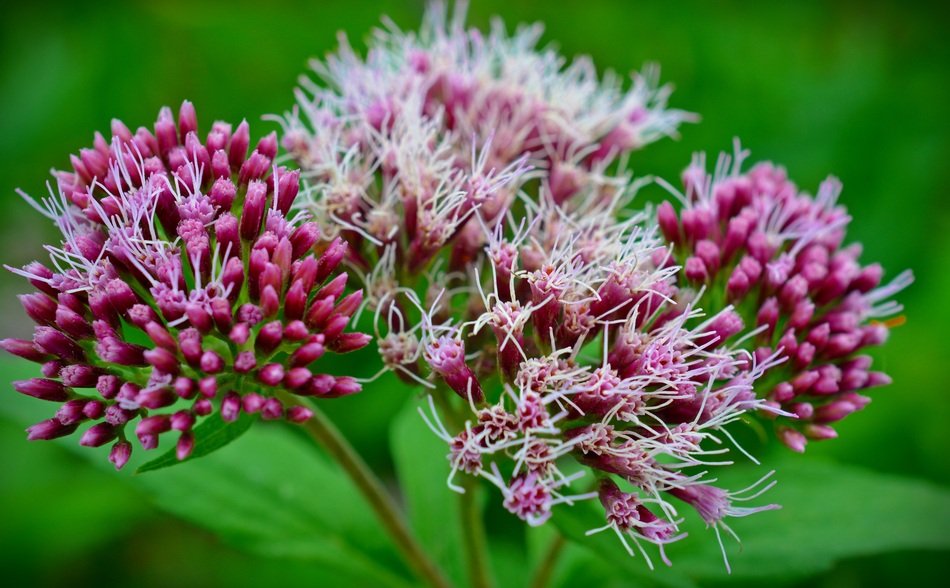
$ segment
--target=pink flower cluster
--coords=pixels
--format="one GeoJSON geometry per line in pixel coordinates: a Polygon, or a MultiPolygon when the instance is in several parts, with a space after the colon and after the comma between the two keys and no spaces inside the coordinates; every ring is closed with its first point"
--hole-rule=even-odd
{"type": "Polygon", "coordinates": [[[771,482],[733,493],[712,485],[708,469],[731,463],[730,447],[742,453],[727,428],[749,412],[780,420],[779,438],[800,450],[807,439],[834,436],[830,424],[867,403],[856,391],[887,382],[858,350],[883,341],[887,326],[869,320],[897,311],[895,303],[880,303],[911,280],[908,273],[882,289],[880,266],[858,266],[856,248],[840,248],[848,217],[836,206],[837,184],[828,182],[816,198],[801,194],[776,167],[760,166],[744,175],[724,161],[711,179],[697,162],[686,171],[682,214],[665,202],[655,214],[631,212],[629,203],[642,184],[624,171],[631,152],[676,131],[692,115],[667,108],[668,87],[657,87],[654,69],[634,77],[628,89],[612,74],[598,77],[589,59],[566,60],[551,49],[538,48],[540,26],[522,27],[510,35],[498,21],[487,35],[465,26],[463,9],[451,14],[436,2],[418,33],[401,31],[391,23],[372,37],[365,60],[345,43],[337,53],[312,64],[319,80],[303,79],[295,108],[280,119],[283,145],[300,166],[307,189],[299,204],[314,215],[325,236],[349,243],[347,262],[362,276],[367,295],[363,306],[375,314],[378,347],[385,368],[430,389],[431,406],[423,418],[449,446],[451,488],[458,473],[483,477],[499,488],[505,508],[533,525],[545,522],[559,503],[599,496],[609,527],[621,537],[663,545],[681,536],[674,498],[693,507],[708,525],[732,533],[724,519],[773,508],[736,506],[770,488],[771,482]],[[588,471],[599,480],[597,492],[572,492],[571,483],[588,471]]]}
{"type": "Polygon", "coordinates": [[[195,449],[194,425],[216,411],[224,421],[235,421],[242,412],[270,419],[307,420],[312,413],[301,405],[288,408],[274,395],[279,389],[305,396],[332,397],[354,393],[361,388],[354,379],[311,372],[312,365],[327,350],[344,353],[368,344],[370,336],[345,330],[362,299],[360,292],[343,297],[347,276],[336,271],[348,248],[341,239],[322,246],[317,225],[289,212],[299,190],[298,173],[272,164],[278,148],[275,133],[262,138],[248,156],[250,137],[246,121],[235,128],[217,121],[201,141],[193,105],[185,101],[176,121],[168,107],[161,110],[153,132],[141,127],[134,133],[119,121],[113,121],[111,142],[96,133],[94,146],[71,158],[72,171],[55,173],[56,185],[41,203],[27,199],[62,231],[62,244],[47,246],[52,267],[36,262],[14,272],[27,278],[38,291],[20,297],[27,314],[37,323],[33,340],[5,339],[0,344],[8,352],[42,364],[43,377],[13,383],[18,392],[61,405],[55,416],[28,429],[30,440],[61,438],[87,423],[79,443],[93,448],[113,442],[110,459],[119,469],[130,459],[130,427],[145,450],[157,447],[161,434],[177,432],[177,458],[184,459],[195,449]]]}
{"type": "Polygon", "coordinates": [[[886,373],[871,370],[871,356],[860,354],[865,348],[886,342],[890,323],[879,320],[898,313],[902,307],[889,299],[912,282],[911,272],[904,272],[882,287],[883,270],[879,264],[860,265],[860,245],[842,246],[849,217],[837,201],[842,186],[834,177],[826,179],[814,197],[802,192],[788,179],[784,169],[762,162],[745,173],[740,170],[746,154],[737,147],[735,160],[722,155],[714,175],[707,175],[702,157],[697,157],[683,175],[684,194],[676,193],[683,205],[679,214],[669,200],[659,205],[657,220],[675,255],[669,262],[681,264],[680,286],[700,291],[695,304],[708,308],[725,302],[734,306],[741,320],[739,330],[749,335],[746,347],[760,358],[778,352],[788,360],[768,371],[757,388],[773,407],[787,413],[776,430],[780,439],[793,450],[804,451],[807,440],[822,440],[838,436],[831,425],[865,406],[871,400],[858,391],[891,383],[886,373]]]}
{"type": "Polygon", "coordinates": [[[619,222],[616,217],[626,200],[618,195],[608,199],[598,189],[564,206],[548,201],[517,230],[505,231],[499,226],[486,250],[489,280],[473,276],[472,292],[448,293],[427,310],[421,330],[421,356],[434,377],[465,400],[462,411],[426,411],[426,423],[450,446],[451,487],[458,472],[481,476],[500,488],[506,509],[533,525],[547,521],[555,505],[598,496],[604,504],[608,524],[627,544],[626,537],[662,546],[683,536],[672,497],[693,506],[706,523],[717,529],[730,529],[724,519],[775,507],[742,508],[733,505],[738,494],[715,487],[705,470],[732,462],[725,455],[732,438],[725,428],[749,411],[775,410],[754,392],[757,379],[780,360],[777,356],[758,358],[733,344],[738,328],[731,308],[704,319],[700,310],[678,303],[677,267],[666,264],[670,252],[652,232],[643,230],[641,215],[619,222]],[[599,492],[572,494],[567,489],[588,470],[601,480],[599,492]],[[566,455],[586,468],[564,470],[566,455]]]}

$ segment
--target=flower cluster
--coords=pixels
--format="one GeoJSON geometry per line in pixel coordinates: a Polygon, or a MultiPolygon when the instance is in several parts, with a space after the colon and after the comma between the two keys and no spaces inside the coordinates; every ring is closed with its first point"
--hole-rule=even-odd
{"type": "Polygon", "coordinates": [[[299,173],[272,165],[279,145],[274,133],[263,138],[248,156],[250,137],[246,121],[236,127],[216,121],[202,142],[193,106],[185,101],[176,120],[168,107],[161,110],[153,132],[141,127],[134,133],[119,121],[113,121],[111,142],[96,133],[94,146],[71,158],[72,171],[54,173],[57,185],[41,203],[26,198],[62,231],[62,243],[48,246],[52,268],[37,262],[12,271],[27,278],[37,291],[20,297],[27,314],[37,323],[33,340],[5,339],[0,344],[8,352],[41,364],[43,377],[13,383],[16,391],[61,405],[54,417],[28,428],[28,439],[52,439],[70,434],[89,422],[79,443],[95,447],[114,442],[109,459],[120,469],[130,457],[129,426],[145,449],[156,448],[161,434],[177,431],[177,457],[184,460],[195,448],[194,425],[217,410],[224,421],[235,421],[242,412],[268,419],[307,420],[312,413],[302,406],[287,407],[275,395],[281,390],[305,396],[334,397],[359,391],[355,379],[311,372],[311,364],[328,350],[342,353],[367,345],[370,336],[345,330],[362,299],[360,291],[343,297],[347,276],[336,271],[348,248],[340,239],[321,247],[318,225],[289,212],[299,190],[299,173]]]}
{"type": "Polygon", "coordinates": [[[837,435],[831,424],[864,407],[871,400],[858,391],[890,383],[890,378],[882,372],[871,371],[871,357],[860,353],[867,347],[884,343],[891,325],[899,323],[878,320],[899,313],[902,307],[889,299],[912,282],[912,274],[907,270],[882,287],[883,270],[879,264],[859,265],[860,245],[842,246],[849,217],[837,201],[842,186],[836,178],[827,178],[814,197],[801,192],[788,178],[784,169],[761,162],[744,174],[740,169],[747,154],[737,146],[735,157],[721,156],[713,175],[707,174],[702,156],[697,156],[683,174],[684,194],[670,188],[684,205],[680,214],[668,200],[657,211],[658,222],[675,255],[671,262],[682,264],[679,286],[697,291],[696,304],[712,308],[725,303],[732,304],[741,320],[736,328],[747,334],[747,348],[761,358],[778,352],[789,360],[769,371],[758,387],[759,394],[768,397],[771,408],[789,413],[777,430],[779,438],[794,451],[804,451],[807,440],[830,439],[837,435]]]}
{"type": "Polygon", "coordinates": [[[487,237],[481,225],[493,226],[510,210],[520,185],[541,174],[554,202],[565,202],[606,171],[621,155],[672,133],[689,114],[665,108],[670,88],[655,86],[655,70],[634,77],[633,87],[624,91],[621,81],[609,73],[600,80],[589,59],[579,59],[568,65],[554,50],[537,50],[540,26],[526,27],[509,36],[498,22],[487,36],[464,25],[464,7],[449,17],[443,4],[433,3],[419,34],[402,32],[391,25],[374,36],[364,61],[345,42],[338,53],[312,65],[324,85],[303,79],[296,108],[280,120],[284,128],[283,145],[300,166],[312,189],[307,192],[309,207],[329,238],[339,234],[351,245],[349,261],[366,273],[367,299],[375,307],[402,286],[412,286],[419,275],[443,262],[449,271],[463,270],[478,257],[487,237]]]}
{"type": "Polygon", "coordinates": [[[724,519],[775,507],[742,508],[733,503],[744,496],[715,487],[705,473],[709,467],[731,463],[726,455],[732,439],[725,427],[750,411],[773,411],[771,404],[755,395],[755,380],[781,360],[776,356],[757,358],[734,343],[738,328],[734,311],[728,308],[708,318],[690,304],[681,304],[676,278],[679,268],[667,263],[670,253],[653,231],[643,230],[644,214],[619,221],[617,215],[627,201],[625,188],[606,199],[601,189],[582,196],[568,208],[548,201],[516,231],[496,230],[485,252],[492,268],[485,293],[478,275],[473,276],[476,303],[461,284],[427,311],[422,330],[422,355],[432,374],[466,401],[462,412],[445,409],[441,418],[433,403],[425,421],[450,446],[451,486],[457,472],[481,476],[500,488],[506,509],[533,525],[545,522],[556,504],[600,496],[609,525],[629,547],[625,537],[662,546],[683,536],[672,497],[691,505],[710,527],[730,529],[724,519]],[[583,474],[586,467],[600,480],[599,491],[571,495],[567,487],[583,474]],[[455,424],[452,432],[442,422],[455,424]]]}
{"type": "MultiPolygon", "coordinates": [[[[505,508],[533,525],[545,522],[557,503],[600,497],[608,528],[639,546],[642,540],[662,546],[682,536],[675,500],[689,504],[708,525],[732,533],[725,519],[776,507],[738,507],[771,486],[766,476],[745,491],[732,492],[713,486],[708,469],[731,463],[731,446],[743,454],[726,428],[750,411],[785,419],[798,416],[797,406],[773,400],[769,378],[795,365],[786,347],[758,345],[765,329],[747,332],[746,307],[699,287],[697,256],[685,261],[682,241],[669,240],[666,204],[659,228],[651,213],[630,214],[629,202],[642,184],[624,171],[630,152],[675,131],[691,115],[665,107],[670,89],[655,86],[655,71],[636,77],[627,91],[612,74],[599,79],[588,59],[567,63],[555,51],[538,48],[539,27],[519,28],[512,36],[497,22],[488,35],[464,27],[463,10],[450,17],[442,4],[433,4],[419,34],[399,31],[393,24],[374,35],[365,60],[347,46],[314,67],[323,84],[304,78],[295,109],[279,120],[285,131],[281,142],[300,167],[308,187],[300,204],[312,213],[328,238],[342,238],[350,245],[347,261],[363,275],[367,307],[375,313],[378,348],[385,367],[404,379],[430,388],[430,409],[422,416],[449,447],[450,487],[463,492],[458,473],[483,477],[499,488],[505,508]],[[592,472],[598,483],[578,492],[572,481],[592,472]]],[[[823,233],[843,226],[831,209],[811,220],[823,233]]],[[[780,210],[769,226],[787,221],[780,210]]]]}

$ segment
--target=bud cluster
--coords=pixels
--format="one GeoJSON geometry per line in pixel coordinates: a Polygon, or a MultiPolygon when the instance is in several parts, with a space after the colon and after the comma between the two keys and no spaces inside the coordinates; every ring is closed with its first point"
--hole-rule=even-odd
{"type": "Polygon", "coordinates": [[[95,447],[113,443],[110,459],[120,469],[130,457],[132,432],[144,449],[156,448],[161,434],[177,432],[177,457],[184,460],[195,448],[194,425],[215,411],[226,421],[236,420],[242,412],[266,419],[308,420],[312,412],[302,406],[287,407],[275,396],[278,389],[305,396],[332,397],[354,393],[361,387],[354,379],[311,372],[312,364],[327,351],[346,352],[367,345],[370,336],[345,331],[351,316],[362,302],[360,291],[343,297],[347,275],[336,273],[348,246],[340,239],[320,247],[320,230],[302,214],[289,214],[299,189],[298,172],[272,165],[278,146],[275,133],[262,138],[249,155],[250,135],[246,121],[235,128],[217,121],[202,142],[193,106],[185,101],[176,121],[168,107],[161,110],[153,132],[141,127],[134,133],[119,121],[113,121],[111,142],[96,133],[94,146],[71,158],[72,171],[55,172],[56,186],[42,202],[29,201],[60,228],[63,243],[47,246],[52,267],[35,262],[13,272],[26,277],[38,291],[20,297],[26,312],[37,324],[32,340],[6,339],[0,343],[7,352],[41,364],[44,377],[13,383],[20,393],[61,404],[55,416],[28,429],[30,440],[62,437],[87,424],[79,443],[95,447]]]}
{"type": "Polygon", "coordinates": [[[814,197],[800,191],[788,178],[784,169],[761,162],[744,174],[740,169],[747,154],[737,147],[735,159],[721,155],[715,175],[708,175],[701,155],[683,173],[684,194],[672,190],[684,205],[678,214],[671,201],[661,203],[656,218],[675,255],[669,262],[683,265],[679,285],[699,292],[694,303],[705,308],[728,302],[739,315],[738,330],[748,334],[746,347],[760,358],[778,352],[788,360],[768,371],[758,389],[772,407],[791,414],[781,419],[776,433],[789,448],[803,452],[807,441],[833,438],[838,435],[831,425],[863,407],[871,400],[859,391],[891,383],[886,373],[871,370],[872,359],[861,351],[886,341],[890,327],[900,322],[879,320],[901,312],[901,305],[888,299],[911,283],[913,275],[907,270],[882,287],[883,270],[879,264],[860,265],[861,245],[842,246],[850,218],[837,201],[842,186],[836,178],[827,178],[814,197]]]}

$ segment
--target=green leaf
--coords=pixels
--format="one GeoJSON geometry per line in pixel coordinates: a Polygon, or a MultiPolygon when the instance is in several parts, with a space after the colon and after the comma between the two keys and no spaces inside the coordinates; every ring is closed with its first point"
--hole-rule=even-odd
{"type": "MultiPolygon", "coordinates": [[[[314,568],[309,578],[318,585],[358,585],[406,588],[412,583],[393,543],[377,524],[371,509],[351,482],[310,440],[286,423],[257,422],[246,434],[200,460],[189,460],[155,475],[129,476],[125,471],[117,474],[106,458],[108,447],[93,449],[79,446],[74,436],[49,442],[28,444],[24,439],[17,449],[25,457],[58,447],[84,459],[112,478],[115,484],[129,484],[148,494],[158,507],[215,534],[231,545],[264,557],[298,561],[314,568]]],[[[0,404],[0,414],[14,423],[30,423],[49,417],[53,405],[8,391],[6,401],[0,404]]],[[[20,379],[37,375],[37,366],[24,361],[0,359],[0,379],[20,379]]],[[[136,450],[133,460],[144,453],[136,450]]]]}
{"type": "Polygon", "coordinates": [[[205,456],[231,443],[249,430],[256,417],[243,413],[236,421],[226,422],[217,415],[213,415],[205,420],[193,429],[195,445],[191,455],[184,460],[179,460],[174,447],[162,455],[144,464],[135,471],[140,474],[188,462],[194,459],[205,456]]]}
{"type": "MultiPolygon", "coordinates": [[[[807,457],[775,455],[776,459],[765,461],[777,471],[778,485],[752,504],[779,503],[783,509],[727,521],[742,539],[741,547],[723,533],[723,540],[732,568],[731,577],[726,571],[718,543],[712,530],[708,530],[688,506],[677,504],[686,520],[683,528],[690,536],[665,548],[673,564],[672,569],[659,568],[649,576],[656,583],[671,586],[689,586],[697,582],[805,577],[825,571],[842,559],[903,550],[950,550],[950,534],[946,531],[950,516],[950,492],[927,483],[888,475],[807,457]]],[[[586,531],[603,525],[603,514],[598,504],[590,501],[581,504],[557,507],[552,519],[565,536],[627,572],[641,575],[648,570],[640,557],[630,558],[612,532],[607,531],[588,537],[586,531]]],[[[732,489],[742,488],[763,475],[762,467],[736,466],[723,473],[717,485],[732,489]]]]}
{"type": "MultiPolygon", "coordinates": [[[[842,559],[903,550],[950,550],[950,534],[946,531],[950,518],[950,492],[926,482],[884,474],[813,458],[790,455],[775,455],[776,459],[763,462],[775,468],[778,485],[759,499],[756,504],[779,503],[783,509],[728,522],[742,539],[742,548],[723,537],[732,564],[732,578],[750,579],[802,577],[825,571],[842,559]]],[[[727,579],[715,537],[700,524],[689,527],[691,535],[680,545],[671,546],[670,554],[676,567],[699,579],[727,579]]],[[[763,468],[737,467],[721,478],[723,487],[740,488],[759,477],[763,468]]]]}
{"type": "Polygon", "coordinates": [[[340,471],[314,451],[303,438],[290,434],[285,428],[274,428],[260,424],[235,443],[196,462],[188,462],[153,476],[135,478],[151,495],[159,507],[195,524],[209,529],[236,546],[264,556],[302,559],[343,572],[363,584],[399,587],[409,584],[394,546],[379,528],[361,495],[340,471]]]}
{"type": "Polygon", "coordinates": [[[458,495],[450,490],[446,483],[451,467],[446,457],[447,447],[424,423],[417,409],[423,403],[414,399],[394,419],[391,428],[391,444],[399,485],[404,494],[411,527],[423,545],[455,584],[460,584],[464,575],[463,551],[461,534],[458,495]]]}

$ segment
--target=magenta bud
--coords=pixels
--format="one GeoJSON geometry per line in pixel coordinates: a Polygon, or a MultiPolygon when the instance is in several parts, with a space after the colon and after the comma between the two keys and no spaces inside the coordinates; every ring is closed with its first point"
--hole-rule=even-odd
{"type": "Polygon", "coordinates": [[[302,224],[294,230],[290,237],[294,259],[300,258],[312,249],[319,239],[320,233],[318,226],[312,222],[308,222],[302,224]]]}
{"type": "Polygon", "coordinates": [[[276,363],[264,365],[258,373],[258,379],[264,384],[268,386],[278,386],[283,379],[285,371],[283,365],[276,363]]]}
{"type": "Polygon", "coordinates": [[[142,418],[136,426],[135,433],[140,439],[144,436],[156,436],[171,429],[171,423],[169,415],[155,415],[142,418]]]}
{"type": "Polygon", "coordinates": [[[249,339],[250,333],[250,328],[248,324],[244,322],[239,322],[234,325],[229,333],[228,338],[234,343],[238,345],[243,345],[249,339]]]}
{"type": "Polygon", "coordinates": [[[111,399],[116,396],[123,382],[116,376],[107,374],[99,377],[96,384],[96,390],[104,399],[111,399]]]}
{"type": "Polygon", "coordinates": [[[284,315],[286,319],[293,320],[302,318],[303,316],[307,301],[307,293],[304,289],[303,284],[300,280],[295,280],[288,290],[284,300],[284,315]]]}
{"type": "Polygon", "coordinates": [[[85,420],[85,416],[83,410],[87,402],[85,399],[74,399],[63,403],[55,415],[55,418],[65,425],[75,424],[85,420]]]}
{"type": "Polygon", "coordinates": [[[798,453],[803,453],[807,444],[807,439],[801,432],[787,427],[783,427],[778,430],[778,434],[780,441],[792,450],[798,453]]]}
{"type": "Polygon", "coordinates": [[[105,421],[115,426],[122,426],[135,416],[134,412],[121,408],[118,404],[114,404],[107,407],[104,416],[105,421]]]}
{"type": "MultiPolygon", "coordinates": [[[[208,147],[213,153],[211,157],[211,169],[213,177],[217,180],[229,180],[231,173],[230,165],[226,151],[222,148],[212,147],[211,138],[209,135],[209,140],[208,147]]],[[[218,204],[212,198],[212,201],[220,208],[229,209],[230,205],[225,207],[218,204]]]]}
{"type": "Polygon", "coordinates": [[[150,409],[156,409],[166,407],[172,405],[177,399],[176,395],[170,389],[161,387],[149,388],[144,389],[137,395],[136,400],[141,406],[150,409]]]}
{"type": "Polygon", "coordinates": [[[344,315],[333,315],[322,329],[322,333],[328,341],[332,341],[342,334],[349,322],[349,317],[344,315]]]}
{"type": "Polygon", "coordinates": [[[231,391],[227,393],[222,401],[221,408],[221,418],[226,422],[233,422],[239,417],[241,409],[241,402],[240,397],[236,392],[231,391]]]}
{"type": "Polygon", "coordinates": [[[344,376],[342,377],[338,377],[330,391],[326,396],[327,397],[335,398],[354,394],[361,391],[361,384],[352,377],[344,376]]]}
{"type": "Polygon", "coordinates": [[[205,398],[214,398],[217,394],[218,389],[217,384],[217,379],[213,376],[207,376],[198,381],[198,392],[205,398]]]}
{"type": "Polygon", "coordinates": [[[240,258],[232,254],[225,265],[224,270],[222,273],[221,282],[224,287],[230,287],[229,299],[234,300],[240,291],[244,280],[244,268],[240,258]]]}
{"type": "Polygon", "coordinates": [[[280,298],[276,289],[271,285],[265,286],[261,292],[260,301],[260,305],[263,315],[268,318],[275,316],[280,309],[280,298]]]}
{"type": "MultiPolygon", "coordinates": [[[[277,183],[276,194],[277,207],[285,216],[289,214],[291,207],[299,192],[299,177],[300,173],[298,170],[288,171],[284,170],[279,176],[277,183]]],[[[265,152],[271,159],[274,159],[275,155],[269,155],[265,152]]],[[[258,151],[262,150],[259,144],[258,151]]],[[[294,256],[299,257],[300,253],[294,256]]],[[[296,246],[293,250],[297,251],[296,246]]]]}
{"type": "Polygon", "coordinates": [[[83,408],[83,413],[86,418],[96,420],[103,417],[106,409],[106,404],[97,400],[92,400],[87,402],[83,408]]]}
{"type": "Polygon", "coordinates": [[[742,299],[749,290],[751,285],[745,273],[738,267],[736,267],[727,282],[726,288],[728,300],[734,302],[742,299]]]}
{"type": "Polygon", "coordinates": [[[118,313],[123,314],[134,305],[140,302],[137,296],[127,282],[117,278],[111,280],[106,283],[105,288],[109,301],[118,313]]]}
{"type": "Polygon", "coordinates": [[[242,406],[245,413],[252,414],[256,414],[262,409],[265,403],[265,398],[257,393],[250,393],[243,396],[242,401],[242,406]]]}
{"type": "MultiPolygon", "coordinates": [[[[225,212],[217,218],[214,224],[215,237],[221,248],[221,253],[227,252],[229,256],[229,263],[231,259],[239,261],[239,258],[241,250],[239,237],[238,220],[229,212],[225,212]]],[[[226,284],[236,281],[235,273],[239,273],[240,279],[243,279],[243,267],[239,262],[237,267],[230,263],[226,266],[222,282],[226,284]]]]}
{"type": "Polygon", "coordinates": [[[29,380],[15,381],[12,384],[15,390],[23,394],[47,401],[60,402],[67,400],[69,397],[69,391],[65,388],[61,382],[49,379],[34,378],[29,380]]]}
{"type": "Polygon", "coordinates": [[[818,380],[821,377],[817,370],[808,370],[810,371],[803,372],[794,378],[791,382],[791,384],[796,394],[801,394],[809,390],[818,380]]]}
{"type": "Polygon", "coordinates": [[[297,405],[299,406],[294,406],[288,409],[286,417],[288,421],[299,424],[303,423],[309,420],[313,417],[313,411],[306,407],[297,405]]]}
{"type": "MultiPolygon", "coordinates": [[[[149,338],[155,343],[155,345],[174,354],[178,349],[178,343],[165,327],[156,321],[150,321],[145,324],[144,329],[149,338]]],[[[148,360],[146,355],[146,362],[148,360]]]]}
{"type": "Polygon", "coordinates": [[[193,434],[189,431],[184,431],[179,437],[176,447],[176,456],[179,461],[182,461],[188,458],[191,454],[195,445],[195,439],[193,434]]]}
{"type": "Polygon", "coordinates": [[[232,170],[238,169],[243,163],[247,155],[247,151],[250,143],[249,126],[246,120],[240,123],[231,138],[229,149],[229,159],[232,170]]]}
{"type": "Polygon", "coordinates": [[[702,283],[708,280],[710,276],[707,268],[703,260],[694,256],[690,256],[686,261],[684,265],[684,273],[687,279],[695,283],[702,283]]]}
{"type": "Polygon", "coordinates": [[[218,330],[223,333],[229,331],[233,323],[230,303],[226,298],[220,297],[216,297],[210,300],[209,304],[211,311],[211,315],[218,330]]]}
{"type": "Polygon", "coordinates": [[[183,356],[190,365],[197,367],[202,357],[201,338],[200,332],[194,328],[187,328],[179,332],[179,347],[183,356]]]}
{"type": "Polygon", "coordinates": [[[275,398],[267,398],[261,410],[262,418],[266,420],[276,420],[282,418],[284,410],[281,402],[275,398]]]}
{"type": "Polygon", "coordinates": [[[18,296],[21,304],[30,318],[39,324],[51,325],[55,322],[57,310],[57,302],[48,296],[42,293],[33,293],[18,296]]]}
{"type": "Polygon", "coordinates": [[[78,425],[77,423],[65,425],[55,418],[37,423],[26,430],[28,441],[43,440],[50,440],[68,435],[75,431],[78,425]]]}
{"type": "Polygon", "coordinates": [[[293,320],[287,324],[284,328],[283,336],[286,341],[300,341],[306,338],[310,334],[305,324],[299,320],[293,320]]]}
{"type": "Polygon", "coordinates": [[[185,312],[191,325],[202,333],[208,333],[211,329],[213,325],[213,321],[210,314],[203,306],[189,302],[185,307],[185,312]]]}
{"type": "Polygon", "coordinates": [[[308,368],[304,367],[295,367],[288,370],[284,380],[284,385],[291,389],[298,389],[308,384],[312,376],[312,374],[308,368]]]}
{"type": "Polygon", "coordinates": [[[237,311],[237,320],[246,323],[252,327],[262,321],[264,317],[262,312],[258,306],[250,303],[247,303],[240,306],[237,311]]]}
{"type": "Polygon", "coordinates": [[[150,322],[159,320],[159,318],[155,312],[148,306],[144,304],[136,304],[129,308],[127,315],[130,322],[136,326],[144,330],[146,325],[150,322]]]}
{"type": "Polygon", "coordinates": [[[330,393],[336,383],[336,379],[334,376],[326,374],[319,374],[312,377],[308,386],[305,392],[300,393],[304,395],[319,396],[325,396],[330,393]]]}
{"type": "Polygon", "coordinates": [[[31,341],[20,339],[9,338],[0,340],[0,346],[6,351],[11,354],[33,362],[42,362],[47,360],[49,356],[38,348],[38,346],[31,341]]]}
{"type": "Polygon", "coordinates": [[[831,328],[829,324],[825,322],[812,329],[808,334],[807,338],[808,342],[815,346],[816,350],[823,350],[829,341],[831,328]]]}
{"type": "Polygon", "coordinates": [[[48,378],[56,378],[60,372],[63,368],[63,364],[58,361],[53,360],[45,362],[41,366],[41,371],[42,375],[48,378]]]}
{"type": "Polygon", "coordinates": [[[257,238],[260,230],[267,198],[267,189],[266,184],[260,181],[254,180],[248,184],[243,210],[240,221],[240,234],[242,238],[247,241],[252,241],[257,238]]]}
{"type": "Polygon", "coordinates": [[[90,447],[99,447],[114,440],[117,435],[115,428],[107,423],[97,423],[85,431],[80,440],[80,445],[90,447]]]}
{"type": "Polygon", "coordinates": [[[816,409],[814,419],[818,423],[829,423],[839,421],[855,411],[859,410],[859,407],[845,400],[837,400],[816,409]]]}
{"type": "Polygon", "coordinates": [[[34,334],[34,342],[39,349],[49,354],[71,362],[80,363],[85,360],[85,354],[81,347],[61,332],[51,327],[41,327],[35,327],[34,334]]]}
{"type": "Polygon", "coordinates": [[[272,321],[262,326],[259,331],[255,340],[255,347],[264,353],[269,354],[280,345],[283,335],[283,324],[279,321],[272,321]]]}
{"type": "Polygon", "coordinates": [[[200,398],[193,404],[192,409],[195,415],[200,416],[206,416],[210,414],[213,410],[213,406],[211,400],[207,398],[200,398]]]}
{"type": "Polygon", "coordinates": [[[175,394],[181,398],[186,399],[194,397],[197,389],[194,380],[183,376],[176,378],[174,382],[173,387],[175,394]]]}
{"type": "Polygon", "coordinates": [[[795,391],[792,385],[788,382],[782,382],[777,384],[770,395],[773,400],[780,403],[785,403],[795,397],[795,391]]]}
{"type": "Polygon", "coordinates": [[[278,142],[276,132],[271,132],[260,140],[255,149],[262,154],[273,160],[276,156],[278,148],[278,142]]]}
{"type": "Polygon", "coordinates": [[[237,354],[234,363],[234,370],[238,373],[247,373],[255,369],[257,362],[255,353],[251,351],[242,351],[237,354]]]}
{"type": "Polygon", "coordinates": [[[861,328],[861,338],[860,346],[875,346],[883,344],[887,341],[889,334],[888,328],[884,325],[879,323],[866,325],[861,328]]]}
{"type": "Polygon", "coordinates": [[[349,317],[357,310],[362,303],[363,299],[363,294],[362,290],[358,290],[341,300],[335,309],[334,314],[349,317]]]}
{"type": "Polygon", "coordinates": [[[126,464],[131,456],[132,448],[131,444],[125,441],[119,441],[111,449],[109,457],[109,461],[115,466],[116,470],[121,470],[126,464]]]}
{"type": "Polygon", "coordinates": [[[803,432],[808,439],[815,440],[825,440],[837,438],[838,434],[833,428],[827,425],[809,424],[804,427],[803,432]]]}
{"type": "Polygon", "coordinates": [[[213,351],[207,351],[202,354],[200,361],[200,367],[203,372],[210,374],[215,374],[220,372],[224,367],[224,360],[220,355],[213,351]]]}
{"type": "Polygon", "coordinates": [[[180,139],[183,143],[186,137],[189,133],[197,132],[197,121],[195,109],[193,105],[190,101],[186,100],[182,102],[179,112],[178,126],[180,139]]]}
{"type": "Polygon", "coordinates": [[[773,297],[770,297],[763,303],[758,312],[756,322],[758,326],[767,325],[769,326],[768,332],[773,331],[778,320],[779,312],[779,307],[777,299],[773,297]]]}
{"type": "Polygon", "coordinates": [[[305,321],[306,325],[311,328],[318,328],[323,327],[333,312],[334,302],[334,297],[327,296],[323,298],[319,298],[315,300],[311,304],[306,316],[305,321]]]}
{"type": "Polygon", "coordinates": [[[680,242],[680,230],[677,215],[672,205],[669,201],[663,201],[657,209],[657,217],[658,223],[663,234],[667,241],[675,244],[680,242]]]}
{"type": "Polygon", "coordinates": [[[91,366],[81,364],[65,365],[59,372],[59,376],[65,386],[79,388],[90,388],[95,386],[101,371],[91,366]]]}
{"type": "Polygon", "coordinates": [[[348,247],[347,242],[338,236],[328,247],[319,258],[317,262],[317,270],[315,278],[315,283],[321,282],[333,272],[344,258],[348,247]]]}
{"type": "Polygon", "coordinates": [[[165,348],[157,347],[146,351],[143,354],[146,362],[154,367],[159,371],[165,374],[173,375],[177,375],[180,365],[176,356],[165,348]]]}
{"type": "Polygon", "coordinates": [[[869,372],[865,387],[867,388],[891,385],[892,379],[885,372],[869,372]]]}
{"type": "Polygon", "coordinates": [[[330,345],[331,349],[337,353],[346,353],[358,350],[366,346],[372,340],[372,336],[364,333],[354,332],[344,333],[335,339],[330,345]]]}

